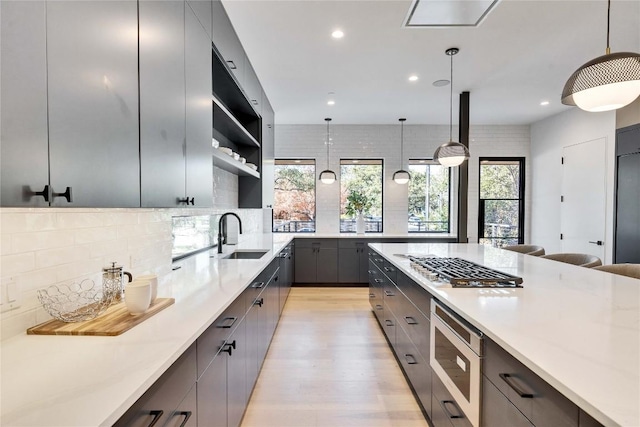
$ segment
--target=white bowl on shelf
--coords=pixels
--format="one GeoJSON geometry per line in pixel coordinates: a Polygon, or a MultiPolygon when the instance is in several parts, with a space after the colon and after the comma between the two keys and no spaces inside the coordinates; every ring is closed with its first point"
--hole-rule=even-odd
{"type": "Polygon", "coordinates": [[[233,159],[235,160],[239,160],[240,156],[238,153],[233,152],[232,155],[233,159]]]}
{"type": "Polygon", "coordinates": [[[244,157],[240,157],[238,160],[243,164],[247,163],[246,162],[246,159],[244,157]]]}
{"type": "Polygon", "coordinates": [[[215,148],[219,148],[219,141],[218,141],[214,138],[212,138],[212,147],[215,148]]]}
{"type": "Polygon", "coordinates": [[[219,150],[226,154],[230,156],[232,156],[233,152],[230,148],[224,147],[218,147],[218,151],[219,150]]]}
{"type": "Polygon", "coordinates": [[[251,163],[246,163],[246,166],[254,170],[257,170],[257,166],[255,164],[251,163]]]}

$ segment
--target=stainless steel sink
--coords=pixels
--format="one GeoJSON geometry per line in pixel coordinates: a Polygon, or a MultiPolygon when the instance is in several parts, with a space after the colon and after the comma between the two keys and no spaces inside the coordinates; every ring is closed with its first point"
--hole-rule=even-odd
{"type": "Polygon", "coordinates": [[[265,255],[269,251],[265,250],[239,250],[222,257],[225,259],[259,259],[265,255]]]}

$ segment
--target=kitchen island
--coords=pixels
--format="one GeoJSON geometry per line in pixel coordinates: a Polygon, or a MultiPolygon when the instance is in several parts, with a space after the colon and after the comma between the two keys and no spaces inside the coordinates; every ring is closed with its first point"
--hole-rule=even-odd
{"type": "Polygon", "coordinates": [[[371,244],[370,248],[466,321],[476,328],[595,419],[607,426],[640,426],[640,289],[639,280],[474,244],[371,244]],[[459,257],[523,279],[523,288],[490,288],[472,289],[454,288],[448,283],[429,280],[412,268],[405,254],[459,257]]]}

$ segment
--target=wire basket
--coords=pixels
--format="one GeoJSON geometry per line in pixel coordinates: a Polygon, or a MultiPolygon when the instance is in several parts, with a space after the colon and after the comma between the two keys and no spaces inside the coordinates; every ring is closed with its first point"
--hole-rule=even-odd
{"type": "Polygon", "coordinates": [[[93,280],[86,279],[81,282],[68,285],[53,285],[45,289],[41,289],[37,291],[37,295],[38,299],[46,311],[53,317],[58,320],[65,322],[79,322],[89,320],[95,318],[104,312],[112,303],[116,292],[96,285],[93,280]]]}

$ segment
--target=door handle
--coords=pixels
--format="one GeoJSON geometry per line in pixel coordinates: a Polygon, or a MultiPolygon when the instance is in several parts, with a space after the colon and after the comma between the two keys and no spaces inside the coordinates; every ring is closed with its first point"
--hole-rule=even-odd
{"type": "Polygon", "coordinates": [[[52,199],[53,193],[52,195],[52,190],[51,186],[47,185],[45,185],[43,190],[38,192],[31,191],[29,187],[28,191],[28,195],[29,197],[38,196],[42,196],[46,202],[50,202],[52,199]]]}
{"type": "Polygon", "coordinates": [[[599,240],[595,241],[589,241],[589,243],[599,245],[597,246],[601,246],[605,243],[603,241],[599,240]]]}
{"type": "Polygon", "coordinates": [[[69,203],[73,202],[72,187],[66,187],[65,192],[61,193],[57,193],[52,191],[52,197],[55,198],[60,197],[64,197],[68,203],[69,203]]]}
{"type": "Polygon", "coordinates": [[[175,415],[181,416],[185,417],[179,427],[184,427],[191,416],[192,415],[192,411],[180,411],[175,415]]]}
{"type": "Polygon", "coordinates": [[[156,424],[160,419],[163,415],[164,411],[162,410],[151,410],[148,414],[153,416],[153,418],[148,427],[152,427],[156,425],[156,424]]]}

